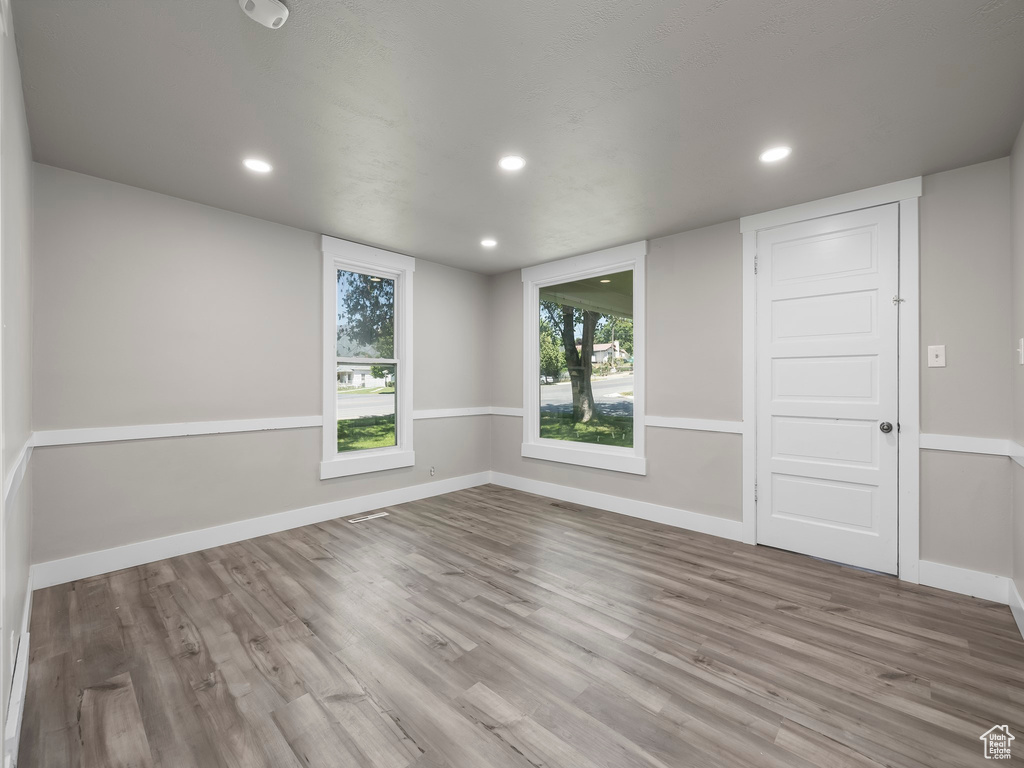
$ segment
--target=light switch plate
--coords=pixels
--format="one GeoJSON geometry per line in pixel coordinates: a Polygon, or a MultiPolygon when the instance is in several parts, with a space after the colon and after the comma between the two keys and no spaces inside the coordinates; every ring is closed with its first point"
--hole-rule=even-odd
{"type": "Polygon", "coordinates": [[[946,356],[945,345],[936,345],[927,347],[928,361],[928,367],[946,367],[946,356]]]}

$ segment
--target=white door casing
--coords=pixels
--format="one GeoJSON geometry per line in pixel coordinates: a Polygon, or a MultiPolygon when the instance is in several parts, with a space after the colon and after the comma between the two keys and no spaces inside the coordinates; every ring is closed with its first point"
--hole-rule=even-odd
{"type": "Polygon", "coordinates": [[[899,291],[899,205],[890,204],[772,228],[757,232],[757,512],[757,542],[878,571],[896,574],[898,565],[898,501],[899,305],[894,300],[899,291]],[[893,426],[888,434],[879,428],[886,421],[893,426]]]}

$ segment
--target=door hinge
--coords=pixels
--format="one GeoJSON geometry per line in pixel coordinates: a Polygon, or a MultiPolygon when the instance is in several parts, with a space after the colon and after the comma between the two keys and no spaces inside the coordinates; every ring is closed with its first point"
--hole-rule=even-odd
{"type": "Polygon", "coordinates": [[[758,274],[758,257],[759,256],[755,255],[754,260],[754,275],[758,274]]]}
{"type": "Polygon", "coordinates": [[[755,504],[757,503],[758,499],[758,486],[757,482],[755,482],[754,493],[754,498],[755,504]]]}
{"type": "Polygon", "coordinates": [[[905,302],[905,299],[901,298],[898,295],[893,297],[892,301],[893,305],[897,306],[902,303],[905,302]]]}

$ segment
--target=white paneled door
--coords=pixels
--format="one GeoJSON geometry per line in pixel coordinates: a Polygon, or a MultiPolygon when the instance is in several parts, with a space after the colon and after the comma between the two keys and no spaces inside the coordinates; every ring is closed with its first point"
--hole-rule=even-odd
{"type": "Polygon", "coordinates": [[[886,573],[898,573],[898,401],[899,243],[898,204],[891,204],[761,231],[757,235],[757,542],[886,573]]]}

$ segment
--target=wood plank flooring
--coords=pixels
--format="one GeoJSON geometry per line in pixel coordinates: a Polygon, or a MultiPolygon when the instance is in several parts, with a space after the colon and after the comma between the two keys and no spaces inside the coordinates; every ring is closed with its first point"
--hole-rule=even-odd
{"type": "Polygon", "coordinates": [[[359,524],[336,520],[39,591],[34,598],[28,695],[18,764],[24,768],[364,766],[368,768],[660,768],[742,766],[924,767],[986,765],[979,736],[995,724],[1008,724],[1024,746],[1024,644],[1006,607],[764,548],[746,545],[490,486],[390,508],[389,516],[359,524]]]}

